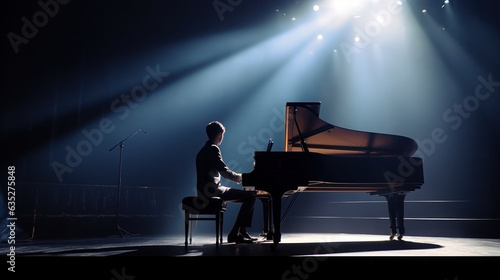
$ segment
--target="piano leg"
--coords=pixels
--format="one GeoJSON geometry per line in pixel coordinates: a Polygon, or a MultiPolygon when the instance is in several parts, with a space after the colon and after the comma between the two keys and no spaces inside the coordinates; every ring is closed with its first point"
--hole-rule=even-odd
{"type": "Polygon", "coordinates": [[[397,216],[398,224],[399,235],[398,239],[401,240],[405,234],[404,219],[404,202],[406,195],[406,193],[399,195],[399,199],[397,203],[397,212],[398,218],[397,216]]]}
{"type": "Polygon", "coordinates": [[[397,230],[399,230],[398,240],[402,240],[405,233],[404,220],[404,201],[406,194],[404,193],[400,193],[396,194],[392,194],[384,195],[388,202],[389,215],[391,232],[390,239],[392,241],[397,234],[397,230]]]}
{"type": "Polygon", "coordinates": [[[271,213],[270,208],[272,204],[272,201],[270,197],[262,197],[258,199],[260,199],[262,203],[263,207],[263,221],[264,219],[263,235],[266,239],[267,240],[271,240],[273,239],[272,232],[271,227],[272,229],[272,217],[271,213]]]}
{"type": "Polygon", "coordinates": [[[274,250],[277,246],[281,240],[281,200],[282,194],[271,194],[272,198],[272,207],[273,211],[272,215],[273,223],[273,244],[271,245],[271,249],[274,250]]]}

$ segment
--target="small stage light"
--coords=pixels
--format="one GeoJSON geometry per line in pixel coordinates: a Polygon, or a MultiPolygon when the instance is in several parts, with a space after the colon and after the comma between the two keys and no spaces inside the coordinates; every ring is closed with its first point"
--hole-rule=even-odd
{"type": "Polygon", "coordinates": [[[322,40],[323,39],[323,35],[321,34],[320,33],[317,37],[318,40],[322,40]]]}
{"type": "Polygon", "coordinates": [[[427,11],[428,10],[424,9],[423,8],[422,13],[427,13],[427,11]]]}
{"type": "Polygon", "coordinates": [[[398,5],[403,5],[402,1],[396,1],[398,5]]]}
{"type": "Polygon", "coordinates": [[[319,5],[314,5],[313,8],[314,11],[318,11],[319,9],[319,5]]]}
{"type": "Polygon", "coordinates": [[[360,40],[360,37],[358,36],[357,36],[353,39],[357,42],[361,41],[360,40]]]}

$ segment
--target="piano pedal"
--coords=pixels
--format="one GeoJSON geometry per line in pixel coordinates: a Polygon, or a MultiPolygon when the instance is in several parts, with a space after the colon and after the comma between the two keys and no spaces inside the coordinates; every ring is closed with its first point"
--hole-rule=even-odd
{"type": "Polygon", "coordinates": [[[403,235],[401,234],[391,234],[389,238],[390,238],[391,241],[393,241],[396,236],[397,238],[397,240],[400,241],[403,239],[403,235]]]}
{"type": "Polygon", "coordinates": [[[264,238],[264,240],[273,240],[273,232],[271,231],[267,232],[264,232],[260,234],[259,235],[259,236],[264,238]]]}

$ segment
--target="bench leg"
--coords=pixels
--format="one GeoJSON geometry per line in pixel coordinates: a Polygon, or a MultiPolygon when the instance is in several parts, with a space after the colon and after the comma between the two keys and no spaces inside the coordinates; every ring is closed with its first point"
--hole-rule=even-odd
{"type": "Polygon", "coordinates": [[[190,213],[189,215],[188,211],[185,211],[185,246],[188,246],[188,238],[189,226],[190,222],[189,217],[190,213]]]}
{"type": "Polygon", "coordinates": [[[217,213],[216,216],[216,245],[218,248],[219,244],[219,236],[220,220],[220,213],[217,213]]]}
{"type": "Polygon", "coordinates": [[[224,214],[222,211],[220,214],[220,242],[222,245],[223,241],[223,218],[224,214]]]}

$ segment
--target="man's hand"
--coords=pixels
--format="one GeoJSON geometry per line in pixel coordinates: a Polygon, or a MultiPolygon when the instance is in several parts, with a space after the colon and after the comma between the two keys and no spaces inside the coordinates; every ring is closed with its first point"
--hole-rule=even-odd
{"type": "Polygon", "coordinates": [[[242,182],[242,174],[238,173],[235,179],[235,182],[239,184],[242,182]]]}

